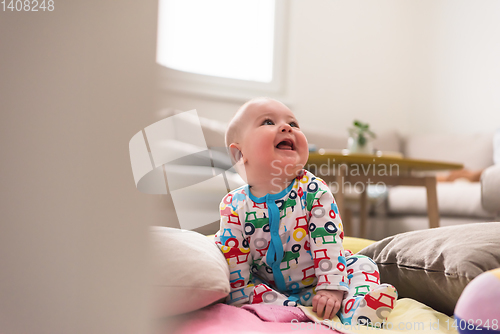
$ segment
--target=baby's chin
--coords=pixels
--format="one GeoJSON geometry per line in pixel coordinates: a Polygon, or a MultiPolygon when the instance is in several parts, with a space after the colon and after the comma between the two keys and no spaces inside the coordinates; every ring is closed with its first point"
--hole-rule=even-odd
{"type": "Polygon", "coordinates": [[[297,170],[301,170],[307,162],[308,158],[308,149],[288,150],[284,150],[276,149],[273,158],[274,159],[271,163],[273,167],[276,166],[280,166],[280,168],[287,168],[287,170],[292,169],[291,165],[297,166],[297,170]]]}

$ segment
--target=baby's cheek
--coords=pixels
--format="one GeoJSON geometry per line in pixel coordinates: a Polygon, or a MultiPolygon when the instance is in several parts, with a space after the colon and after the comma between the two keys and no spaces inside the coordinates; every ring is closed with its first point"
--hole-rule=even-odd
{"type": "Polygon", "coordinates": [[[307,141],[302,148],[301,151],[301,163],[305,165],[307,162],[309,155],[309,149],[307,143],[307,141]]]}

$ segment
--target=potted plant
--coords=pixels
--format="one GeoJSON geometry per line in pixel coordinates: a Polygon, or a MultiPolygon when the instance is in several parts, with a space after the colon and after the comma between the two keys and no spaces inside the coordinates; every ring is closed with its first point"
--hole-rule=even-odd
{"type": "Polygon", "coordinates": [[[377,136],[369,129],[369,123],[363,123],[357,120],[354,120],[353,127],[348,129],[350,136],[348,140],[347,148],[350,153],[360,153],[373,154],[373,145],[371,140],[377,136]]]}

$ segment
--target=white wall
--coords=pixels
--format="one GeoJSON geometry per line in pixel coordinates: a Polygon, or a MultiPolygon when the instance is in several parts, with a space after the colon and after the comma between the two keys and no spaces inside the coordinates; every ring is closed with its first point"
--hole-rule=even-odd
{"type": "Polygon", "coordinates": [[[425,32],[425,44],[421,49],[426,51],[420,57],[427,67],[423,72],[414,74],[419,78],[410,120],[415,125],[414,132],[441,132],[458,133],[463,132],[470,133],[491,131],[500,128],[500,64],[500,19],[500,2],[495,0],[476,1],[470,0],[441,0],[422,2],[423,19],[419,24],[425,32]]]}
{"type": "MultiPolygon", "coordinates": [[[[323,0],[306,1],[292,0],[290,6],[287,64],[287,92],[284,96],[303,124],[345,134],[353,119],[357,118],[369,122],[375,131],[397,128],[402,133],[421,133],[445,131],[449,133],[492,131],[500,126],[500,100],[497,93],[500,83],[500,45],[494,41],[500,40],[500,3],[495,0],[476,1],[470,0],[381,0],[377,1],[359,0],[355,1],[323,0]]],[[[240,102],[218,100],[163,92],[159,107],[172,107],[184,110],[196,108],[200,114],[225,121],[233,114],[240,102]]]]}

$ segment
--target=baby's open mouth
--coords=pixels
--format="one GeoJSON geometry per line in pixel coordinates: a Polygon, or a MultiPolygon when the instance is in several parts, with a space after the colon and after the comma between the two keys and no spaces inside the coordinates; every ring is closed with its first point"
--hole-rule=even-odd
{"type": "Polygon", "coordinates": [[[287,139],[288,140],[284,140],[277,144],[276,148],[284,150],[294,150],[293,143],[291,140],[287,139]]]}

